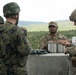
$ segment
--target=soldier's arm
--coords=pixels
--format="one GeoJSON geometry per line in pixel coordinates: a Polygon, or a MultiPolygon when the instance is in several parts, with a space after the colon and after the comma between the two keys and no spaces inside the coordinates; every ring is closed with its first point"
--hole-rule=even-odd
{"type": "Polygon", "coordinates": [[[72,45],[73,46],[67,47],[65,48],[64,52],[65,54],[69,53],[71,55],[76,55],[76,47],[72,45]]]}
{"type": "Polygon", "coordinates": [[[18,42],[18,46],[17,46],[19,54],[22,56],[28,55],[30,52],[31,48],[30,48],[26,37],[25,36],[24,32],[20,29],[19,28],[17,38],[18,42]]]}
{"type": "Polygon", "coordinates": [[[67,46],[69,46],[69,39],[67,39],[67,37],[61,34],[58,36],[57,43],[67,46]],[[66,43],[68,44],[65,44],[66,43]]]}
{"type": "Polygon", "coordinates": [[[47,41],[45,37],[42,37],[40,40],[39,48],[42,49],[47,49],[47,41]]]}

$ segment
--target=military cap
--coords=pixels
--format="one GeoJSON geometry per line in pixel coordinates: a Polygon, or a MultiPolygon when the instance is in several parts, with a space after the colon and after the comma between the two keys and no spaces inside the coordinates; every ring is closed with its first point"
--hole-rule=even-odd
{"type": "Polygon", "coordinates": [[[76,9],[74,10],[73,11],[69,17],[70,21],[72,21],[76,20],[76,9]]]}
{"type": "Polygon", "coordinates": [[[50,22],[48,27],[53,26],[59,27],[58,26],[57,22],[53,21],[50,22]]]}
{"type": "Polygon", "coordinates": [[[5,17],[11,15],[18,14],[20,12],[20,8],[18,4],[14,2],[9,2],[11,3],[7,3],[7,4],[3,6],[3,12],[5,17]]]}
{"type": "Polygon", "coordinates": [[[4,24],[4,21],[1,15],[0,17],[0,24],[4,24]]]}

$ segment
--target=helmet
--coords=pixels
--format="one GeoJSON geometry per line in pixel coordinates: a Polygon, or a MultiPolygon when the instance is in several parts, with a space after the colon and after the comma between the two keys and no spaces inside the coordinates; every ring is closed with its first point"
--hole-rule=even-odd
{"type": "Polygon", "coordinates": [[[3,11],[5,17],[12,15],[18,14],[20,12],[20,8],[18,4],[14,2],[10,2],[12,3],[9,3],[5,5],[4,4],[3,11]]]}
{"type": "Polygon", "coordinates": [[[69,18],[71,20],[69,21],[73,21],[76,20],[76,8],[71,14],[69,18]]]}
{"type": "Polygon", "coordinates": [[[4,24],[4,21],[2,17],[0,15],[0,24],[4,24]]]}

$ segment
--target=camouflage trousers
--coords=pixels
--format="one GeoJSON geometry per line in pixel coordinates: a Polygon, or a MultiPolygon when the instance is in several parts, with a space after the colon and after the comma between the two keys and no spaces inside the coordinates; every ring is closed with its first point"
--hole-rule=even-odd
{"type": "Polygon", "coordinates": [[[14,68],[14,75],[27,75],[27,72],[26,67],[22,67],[16,66],[14,68]]]}
{"type": "MultiPolygon", "coordinates": [[[[10,67],[6,66],[6,74],[4,75],[27,75],[26,67],[22,67],[15,65],[10,67]]],[[[1,75],[1,74],[0,73],[0,75],[1,75]]]]}
{"type": "Polygon", "coordinates": [[[72,64],[71,60],[69,60],[69,75],[76,75],[76,67],[73,67],[72,64]]]}

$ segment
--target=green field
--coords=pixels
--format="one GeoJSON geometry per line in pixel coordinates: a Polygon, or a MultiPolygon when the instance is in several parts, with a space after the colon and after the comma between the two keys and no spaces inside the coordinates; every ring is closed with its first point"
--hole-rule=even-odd
{"type": "MultiPolygon", "coordinates": [[[[48,23],[46,24],[40,24],[28,25],[21,25],[21,26],[26,28],[28,31],[28,32],[31,31],[29,32],[38,31],[48,31],[48,23]]],[[[58,26],[59,26],[58,30],[60,31],[65,30],[72,30],[76,29],[76,28],[73,24],[73,22],[67,21],[60,21],[62,22],[58,22],[58,26]]]]}

